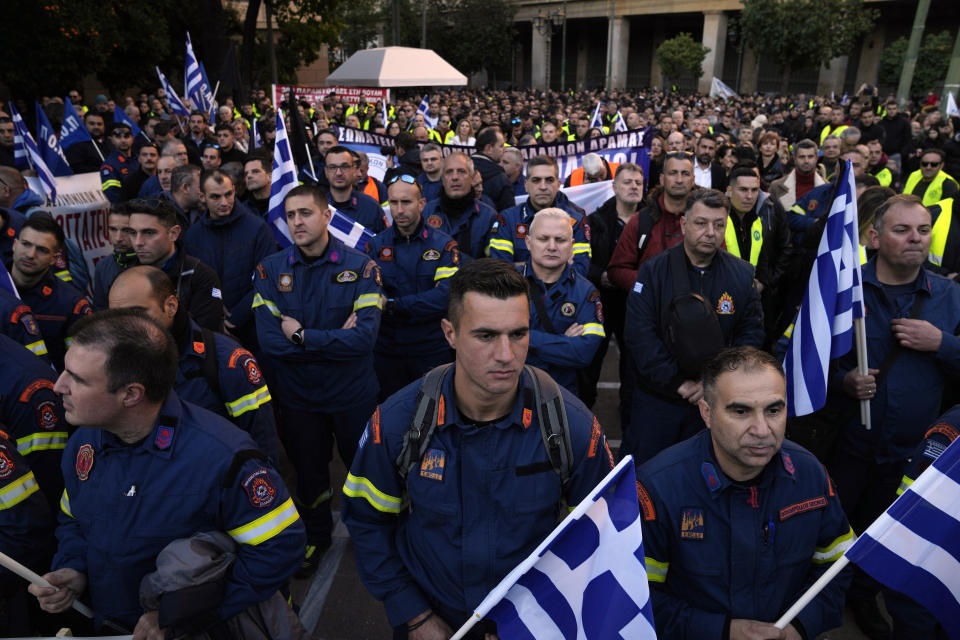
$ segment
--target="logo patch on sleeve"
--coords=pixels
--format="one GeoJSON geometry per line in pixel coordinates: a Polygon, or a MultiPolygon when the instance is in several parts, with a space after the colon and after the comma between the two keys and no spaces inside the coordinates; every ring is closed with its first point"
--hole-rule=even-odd
{"type": "Polygon", "coordinates": [[[356,281],[359,275],[354,271],[350,270],[346,270],[339,273],[336,277],[336,281],[339,283],[347,283],[356,281]]]}
{"type": "Polygon", "coordinates": [[[393,248],[384,246],[380,248],[379,255],[379,259],[382,261],[393,261],[393,248]]]}
{"type": "Polygon", "coordinates": [[[445,451],[438,449],[428,449],[423,458],[420,469],[420,473],[421,477],[439,481],[443,480],[445,465],[445,451]]]}
{"type": "Polygon", "coordinates": [[[278,291],[283,292],[291,292],[293,288],[293,275],[290,273],[280,273],[278,280],[278,291]]]}
{"type": "Polygon", "coordinates": [[[262,508],[270,506],[276,499],[277,491],[270,478],[268,470],[264,468],[259,468],[244,479],[242,485],[248,496],[251,505],[258,508],[262,508]]]}
{"type": "Polygon", "coordinates": [[[440,253],[434,249],[427,249],[422,255],[423,260],[428,261],[437,261],[440,257],[440,253]]]}
{"type": "Polygon", "coordinates": [[[245,360],[243,365],[248,381],[253,385],[260,385],[262,382],[262,375],[255,359],[251,356],[245,360]]]}
{"type": "Polygon", "coordinates": [[[782,522],[796,515],[809,511],[821,509],[827,507],[827,499],[824,495],[811,499],[785,507],[779,511],[779,519],[782,522]]]}
{"type": "Polygon", "coordinates": [[[39,428],[43,430],[51,430],[57,425],[58,420],[54,401],[47,400],[40,403],[36,406],[37,422],[39,428]]]}
{"type": "Polygon", "coordinates": [[[704,527],[704,513],[703,509],[695,508],[686,508],[682,510],[681,523],[681,528],[680,535],[681,539],[696,540],[703,540],[705,536],[704,527]]]}
{"type": "Polygon", "coordinates": [[[11,317],[11,322],[15,324],[18,323],[22,326],[27,334],[35,337],[40,335],[39,327],[35,318],[30,309],[25,304],[16,309],[11,317]]]}
{"type": "Polygon", "coordinates": [[[515,235],[517,239],[525,239],[527,235],[528,229],[527,225],[522,223],[516,225],[515,230],[515,235]]]}
{"type": "Polygon", "coordinates": [[[94,451],[91,444],[84,444],[79,448],[77,455],[75,467],[78,479],[82,482],[87,480],[94,464],[94,451]]]}
{"type": "Polygon", "coordinates": [[[0,447],[0,480],[3,480],[11,476],[15,469],[15,464],[11,457],[6,452],[5,448],[0,447]]]}

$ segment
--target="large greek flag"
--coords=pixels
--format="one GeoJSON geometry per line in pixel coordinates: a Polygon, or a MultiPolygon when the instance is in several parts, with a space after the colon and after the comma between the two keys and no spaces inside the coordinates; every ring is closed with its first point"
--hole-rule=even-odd
{"type": "Polygon", "coordinates": [[[189,32],[186,32],[185,80],[185,93],[192,103],[194,108],[209,116],[215,109],[212,91],[201,64],[195,54],[189,32]]]}
{"type": "Polygon", "coordinates": [[[297,178],[297,169],[294,162],[285,128],[282,112],[278,110],[276,114],[276,133],[272,172],[272,180],[267,217],[267,221],[274,233],[275,238],[282,249],[288,247],[293,244],[287,223],[284,207],[284,201],[288,192],[299,184],[297,178]]]}
{"type": "Polygon", "coordinates": [[[173,114],[177,115],[186,116],[190,116],[190,111],[180,98],[158,66],[155,66],[156,70],[167,99],[168,106],[173,114]]]}
{"type": "Polygon", "coordinates": [[[933,613],[953,639],[960,638],[960,445],[956,439],[863,534],[846,553],[847,558],[884,584],[908,595],[933,613]]]}
{"type": "Polygon", "coordinates": [[[856,194],[853,172],[848,160],[839,181],[835,198],[829,213],[801,307],[796,320],[784,363],[787,381],[788,414],[795,416],[807,415],[823,407],[826,401],[829,361],[848,353],[854,343],[853,319],[863,317],[863,299],[859,257],[859,239],[856,194]]]}
{"type": "Polygon", "coordinates": [[[22,153],[23,158],[37,173],[42,188],[50,203],[56,202],[56,179],[44,161],[37,145],[12,101],[7,104],[13,121],[15,135],[14,152],[15,162],[22,153]]]}
{"type": "Polygon", "coordinates": [[[474,619],[490,618],[497,621],[498,637],[516,639],[590,639],[627,638],[641,640],[656,637],[645,566],[633,459],[628,455],[522,564],[516,568],[487,596],[474,613],[474,619]]]}

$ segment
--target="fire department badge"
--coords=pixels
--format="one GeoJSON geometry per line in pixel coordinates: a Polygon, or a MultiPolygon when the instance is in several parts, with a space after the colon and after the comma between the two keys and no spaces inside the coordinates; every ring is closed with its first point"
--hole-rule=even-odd
{"type": "Polygon", "coordinates": [[[517,224],[515,230],[515,234],[517,239],[523,239],[527,237],[528,226],[525,224],[517,224]]]}
{"type": "Polygon", "coordinates": [[[78,451],[75,465],[77,476],[80,481],[86,481],[89,477],[89,475],[94,463],[94,451],[92,445],[88,444],[84,444],[78,451]]]}
{"type": "Polygon", "coordinates": [[[434,249],[428,249],[427,251],[423,252],[422,256],[423,260],[428,261],[437,261],[440,257],[440,253],[434,249]]]}
{"type": "Polygon", "coordinates": [[[242,485],[248,496],[250,503],[255,507],[261,508],[270,506],[275,500],[277,491],[270,479],[268,471],[264,468],[259,468],[245,478],[242,485]]]}
{"type": "Polygon", "coordinates": [[[432,227],[436,228],[440,228],[443,224],[442,219],[438,214],[432,214],[427,219],[427,224],[432,227]]]}
{"type": "Polygon", "coordinates": [[[288,273],[280,273],[278,280],[278,290],[281,292],[292,292],[293,282],[292,274],[288,273]]]}
{"type": "Polygon", "coordinates": [[[735,311],[733,300],[729,293],[724,292],[719,299],[717,305],[717,313],[721,315],[732,315],[735,311]]]}
{"type": "Polygon", "coordinates": [[[566,302],[561,305],[561,312],[563,316],[567,317],[571,317],[575,314],[576,310],[576,305],[571,302],[566,302]]]}
{"type": "Polygon", "coordinates": [[[14,463],[11,457],[7,453],[4,447],[0,447],[0,481],[11,476],[15,469],[14,463]]]}
{"type": "Polygon", "coordinates": [[[353,282],[357,280],[358,276],[356,272],[351,270],[346,270],[339,273],[336,277],[336,281],[339,283],[346,283],[353,282]]]}

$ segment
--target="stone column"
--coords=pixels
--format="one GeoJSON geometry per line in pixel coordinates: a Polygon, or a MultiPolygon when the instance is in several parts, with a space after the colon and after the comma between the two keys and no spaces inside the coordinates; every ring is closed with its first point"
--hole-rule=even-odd
{"type": "Polygon", "coordinates": [[[576,68],[576,87],[578,90],[586,87],[588,68],[588,39],[582,34],[578,36],[577,43],[576,68]]]}
{"type": "Polygon", "coordinates": [[[612,55],[610,86],[606,89],[621,89],[626,86],[627,68],[627,62],[629,47],[630,24],[628,18],[621,16],[613,18],[612,27],[612,47],[608,48],[612,55]]]}
{"type": "Polygon", "coordinates": [[[711,50],[706,54],[702,65],[703,73],[699,80],[698,89],[700,93],[706,94],[710,92],[712,78],[715,76],[719,78],[722,74],[724,63],[725,48],[727,36],[727,15],[722,11],[705,11],[702,44],[711,50]]]}
{"type": "Polygon", "coordinates": [[[830,66],[822,65],[819,72],[817,88],[817,94],[824,96],[828,96],[831,92],[835,92],[837,99],[843,94],[843,84],[849,59],[848,56],[840,56],[830,60],[830,66]]]}
{"type": "Polygon", "coordinates": [[[546,74],[548,73],[547,55],[549,54],[547,43],[547,37],[539,33],[535,26],[531,30],[532,36],[531,59],[531,84],[534,89],[543,89],[547,88],[549,79],[546,74]]]}

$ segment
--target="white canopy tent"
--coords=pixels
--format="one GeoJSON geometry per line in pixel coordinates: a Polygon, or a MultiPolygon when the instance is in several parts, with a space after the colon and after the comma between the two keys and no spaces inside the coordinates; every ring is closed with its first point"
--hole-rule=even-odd
{"type": "Polygon", "coordinates": [[[375,87],[455,86],[463,86],[467,84],[467,77],[458,71],[432,50],[406,47],[385,47],[364,50],[355,53],[338,68],[327,77],[326,84],[331,85],[375,87]]]}

